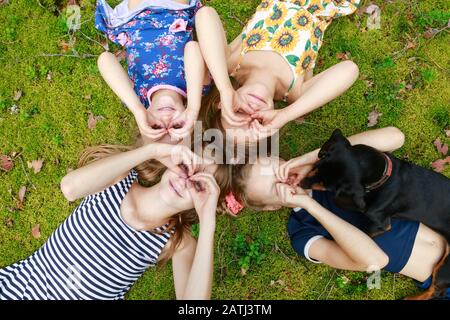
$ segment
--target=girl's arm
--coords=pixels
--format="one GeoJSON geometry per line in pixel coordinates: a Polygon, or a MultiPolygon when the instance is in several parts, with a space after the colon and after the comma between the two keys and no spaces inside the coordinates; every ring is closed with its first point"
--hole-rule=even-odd
{"type": "Polygon", "coordinates": [[[198,215],[200,228],[197,246],[191,236],[187,237],[186,245],[181,247],[173,256],[173,272],[177,299],[210,299],[213,279],[213,268],[214,238],[216,218],[216,210],[220,189],[212,175],[205,173],[198,173],[190,178],[189,191],[192,197],[198,215]],[[196,189],[193,183],[199,184],[201,190],[196,189]]]}
{"type": "Polygon", "coordinates": [[[196,120],[197,120],[201,105],[202,92],[205,81],[206,67],[198,43],[194,41],[191,41],[186,44],[184,52],[184,64],[187,87],[187,106],[186,111],[181,114],[176,118],[172,120],[171,128],[169,131],[174,138],[181,139],[190,134],[196,120]]]}
{"type": "MultiPolygon", "coordinates": [[[[365,144],[383,152],[391,152],[401,148],[404,143],[405,138],[403,133],[397,127],[384,127],[386,128],[375,129],[359,133],[351,136],[347,138],[352,145],[361,144],[365,144]]],[[[292,159],[280,166],[277,176],[280,181],[286,181],[289,171],[302,166],[312,165],[319,160],[318,156],[320,148],[317,149],[298,157],[292,159]]],[[[306,170],[305,174],[308,174],[306,170]]]]}
{"type": "Polygon", "coordinates": [[[344,61],[333,66],[304,83],[302,87],[303,92],[297,100],[288,106],[282,109],[258,112],[252,117],[262,119],[265,131],[272,129],[279,129],[289,122],[298,118],[318,108],[331,101],[345,92],[355,82],[358,77],[359,73],[357,65],[351,61],[344,61]]]}
{"type": "Polygon", "coordinates": [[[127,74],[115,56],[109,52],[104,52],[99,57],[97,62],[99,70],[102,76],[112,90],[129,109],[134,115],[140,131],[143,135],[149,138],[153,141],[157,140],[164,135],[164,130],[160,129],[156,130],[151,128],[145,107],[142,104],[139,98],[134,91],[132,84],[127,74]]]}
{"type": "Polygon", "coordinates": [[[222,109],[222,116],[227,120],[229,124],[236,126],[240,126],[247,123],[251,120],[250,116],[236,113],[241,107],[236,93],[232,86],[229,76],[227,63],[230,52],[226,39],[224,29],[219,16],[213,8],[207,7],[202,7],[196,14],[196,28],[197,36],[203,57],[210,72],[214,80],[216,86],[220,93],[222,109]]]}
{"type": "Polygon", "coordinates": [[[309,256],[312,258],[337,268],[370,272],[381,269],[389,263],[389,258],[381,248],[365,233],[353,225],[338,217],[328,210],[323,207],[313,199],[307,195],[298,187],[296,191],[291,187],[285,184],[279,183],[277,186],[277,191],[284,205],[291,207],[302,207],[318,221],[330,234],[335,241],[331,241],[323,238],[315,241],[311,246],[309,250],[309,256]]]}
{"type": "Polygon", "coordinates": [[[142,147],[129,151],[116,154],[96,161],[68,173],[62,180],[60,186],[63,193],[67,200],[72,201],[100,191],[114,184],[117,180],[126,176],[131,169],[143,162],[150,159],[161,160],[170,156],[174,164],[172,169],[181,175],[186,174],[177,166],[182,162],[191,170],[192,165],[199,161],[195,155],[189,148],[179,145],[174,146],[165,144],[146,144],[142,147]]]}

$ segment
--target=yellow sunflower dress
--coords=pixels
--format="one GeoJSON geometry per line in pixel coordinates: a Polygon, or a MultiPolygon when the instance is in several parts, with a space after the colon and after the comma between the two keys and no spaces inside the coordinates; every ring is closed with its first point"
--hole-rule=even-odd
{"type": "Polygon", "coordinates": [[[236,74],[246,52],[257,50],[278,52],[287,62],[293,73],[293,79],[282,100],[287,101],[289,93],[298,77],[306,71],[314,68],[317,55],[323,39],[324,32],[333,19],[342,16],[352,14],[358,7],[360,0],[263,0],[257,8],[255,13],[245,27],[242,33],[243,43],[239,62],[232,75],[236,74]]]}

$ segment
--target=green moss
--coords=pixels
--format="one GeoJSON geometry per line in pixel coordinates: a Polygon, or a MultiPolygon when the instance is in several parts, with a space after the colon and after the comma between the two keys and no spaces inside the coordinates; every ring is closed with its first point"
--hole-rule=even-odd
{"type": "MultiPolygon", "coordinates": [[[[41,8],[36,1],[16,0],[0,9],[0,57],[0,153],[9,154],[17,151],[24,162],[24,170],[18,157],[14,169],[8,173],[0,172],[0,268],[29,256],[40,247],[77,204],[68,204],[58,190],[60,180],[70,168],[74,168],[83,147],[105,143],[130,144],[137,129],[133,118],[102,80],[97,68],[95,58],[46,57],[41,54],[60,53],[60,43],[70,41],[64,21],[57,11],[65,1],[39,0],[46,9],[41,8]],[[15,196],[22,185],[28,186],[24,210],[14,210],[15,202],[9,191],[15,196]],[[39,158],[45,159],[42,171],[36,175],[26,166],[26,162],[39,158]],[[104,117],[91,132],[87,128],[88,111],[104,117]],[[42,236],[36,240],[31,237],[31,227],[40,223],[42,236]],[[12,101],[16,90],[23,90],[20,101],[12,101]],[[10,108],[15,103],[19,108],[18,114],[10,114],[10,108]],[[51,72],[51,80],[46,79],[51,72]]],[[[336,19],[327,30],[315,72],[319,72],[339,62],[335,54],[349,51],[352,59],[359,65],[361,77],[345,94],[308,116],[303,124],[291,123],[282,129],[281,156],[287,159],[319,147],[338,126],[348,135],[367,130],[367,114],[375,109],[382,113],[378,126],[397,126],[406,134],[406,143],[396,155],[426,167],[439,157],[432,143],[437,136],[448,143],[443,130],[449,128],[449,60],[450,44],[448,32],[441,32],[430,39],[423,38],[423,33],[429,28],[443,28],[449,19],[448,3],[443,0],[402,1],[398,0],[388,2],[375,0],[382,9],[382,30],[363,32],[367,16],[357,14],[336,19]],[[415,40],[416,47],[404,51],[407,40],[415,40]]],[[[214,299],[397,299],[418,291],[411,280],[396,274],[382,273],[381,289],[366,290],[364,284],[367,275],[361,273],[337,271],[322,265],[311,264],[292,251],[286,231],[289,210],[256,213],[248,210],[238,219],[218,218],[215,251],[214,299]],[[266,238],[267,243],[261,250],[264,256],[260,263],[251,263],[244,277],[233,246],[238,235],[250,240],[266,238]]],[[[130,290],[127,299],[171,299],[175,297],[170,263],[164,267],[149,270],[130,290]]],[[[207,3],[217,9],[226,27],[228,41],[233,39],[241,33],[240,21],[247,21],[260,1],[212,0],[207,3]]],[[[80,32],[75,33],[75,50],[82,54],[99,54],[103,50],[100,45],[88,40],[86,36],[103,43],[104,38],[95,28],[93,22],[95,0],[85,0],[81,2],[83,24],[80,32]]],[[[113,6],[121,1],[107,1],[113,6]]],[[[444,174],[450,177],[450,168],[444,174]]]]}

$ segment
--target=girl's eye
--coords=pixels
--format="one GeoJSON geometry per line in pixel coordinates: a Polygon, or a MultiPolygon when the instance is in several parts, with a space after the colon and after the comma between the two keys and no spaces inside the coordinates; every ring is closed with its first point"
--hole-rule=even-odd
{"type": "Polygon", "coordinates": [[[158,125],[154,125],[150,127],[153,129],[156,130],[162,129],[162,127],[158,125]]]}
{"type": "Polygon", "coordinates": [[[173,129],[178,129],[182,128],[182,124],[175,124],[171,127],[173,127],[173,129]]]}

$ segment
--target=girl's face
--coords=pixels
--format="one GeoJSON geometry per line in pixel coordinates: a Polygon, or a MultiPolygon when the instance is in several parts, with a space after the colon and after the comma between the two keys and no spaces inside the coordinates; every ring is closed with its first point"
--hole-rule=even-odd
{"type": "Polygon", "coordinates": [[[264,210],[272,211],[280,209],[282,206],[281,201],[277,192],[276,185],[279,182],[276,176],[276,172],[278,171],[281,164],[286,163],[283,159],[276,157],[260,157],[251,167],[245,185],[245,190],[247,198],[254,202],[262,205],[264,210]]]}
{"type": "MultiPolygon", "coordinates": [[[[249,114],[244,110],[249,110],[249,108],[255,111],[255,112],[268,110],[272,110],[274,107],[273,97],[264,85],[257,83],[250,84],[245,84],[236,90],[238,103],[240,107],[239,112],[249,114]]],[[[221,120],[223,127],[226,131],[227,136],[235,141],[235,143],[244,143],[247,141],[251,141],[251,127],[250,129],[251,122],[238,126],[233,125],[229,123],[222,117],[221,120]]]]}
{"type": "MultiPolygon", "coordinates": [[[[171,90],[159,90],[153,94],[151,98],[152,102],[150,107],[147,111],[148,122],[153,129],[170,129],[172,124],[172,120],[182,114],[186,109],[181,95],[171,90]]],[[[176,144],[179,142],[174,139],[172,139],[168,132],[157,142],[171,144],[176,144]]]]}
{"type": "MultiPolygon", "coordinates": [[[[187,179],[179,176],[172,171],[166,170],[163,174],[161,180],[159,184],[160,196],[161,200],[168,206],[177,210],[178,212],[194,208],[194,204],[191,196],[188,190],[187,179]]],[[[214,164],[210,165],[203,165],[199,166],[198,172],[205,172],[214,175],[217,169],[217,165],[214,164]]]]}

